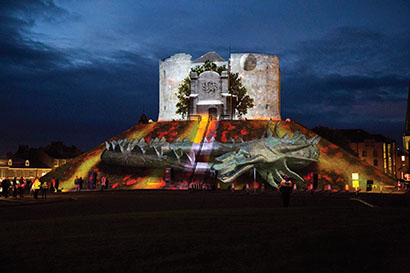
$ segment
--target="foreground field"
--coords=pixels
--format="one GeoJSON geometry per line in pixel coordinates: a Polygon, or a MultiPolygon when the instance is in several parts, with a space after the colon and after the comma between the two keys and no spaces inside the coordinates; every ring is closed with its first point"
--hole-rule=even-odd
{"type": "Polygon", "coordinates": [[[24,200],[0,200],[1,227],[0,256],[1,272],[409,272],[410,248],[410,198],[405,195],[362,195],[358,197],[376,207],[371,207],[355,199],[353,194],[314,194],[298,193],[293,195],[290,208],[282,208],[278,193],[251,194],[220,192],[148,192],[138,191],[118,192],[93,192],[53,195],[45,201],[28,198],[24,200]]]}

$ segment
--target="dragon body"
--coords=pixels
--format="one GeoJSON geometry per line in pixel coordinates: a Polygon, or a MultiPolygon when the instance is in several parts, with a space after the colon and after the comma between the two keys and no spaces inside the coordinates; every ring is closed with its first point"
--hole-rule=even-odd
{"type": "Polygon", "coordinates": [[[183,171],[193,171],[198,165],[196,158],[200,155],[208,155],[216,157],[214,162],[201,162],[202,169],[216,169],[218,179],[225,183],[232,182],[241,175],[255,168],[258,173],[270,184],[276,187],[286,174],[300,182],[305,182],[295,171],[303,168],[318,160],[320,150],[316,147],[321,138],[317,136],[308,139],[297,131],[292,138],[288,135],[279,136],[276,125],[272,134],[269,121],[266,136],[246,142],[239,138],[236,142],[233,138],[227,143],[217,142],[213,137],[209,141],[205,138],[201,143],[192,143],[188,138],[178,139],[172,143],[167,142],[164,138],[160,139],[156,138],[147,143],[144,138],[131,140],[114,140],[106,143],[106,148],[101,157],[105,163],[139,167],[171,168],[183,171]]]}

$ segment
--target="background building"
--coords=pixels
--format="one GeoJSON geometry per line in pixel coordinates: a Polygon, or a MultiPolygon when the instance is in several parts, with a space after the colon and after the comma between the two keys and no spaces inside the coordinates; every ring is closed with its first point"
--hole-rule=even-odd
{"type": "Polygon", "coordinates": [[[377,168],[390,176],[398,179],[402,179],[407,171],[409,159],[407,154],[399,151],[394,140],[379,134],[371,134],[361,129],[332,129],[325,127],[315,127],[313,131],[341,147],[360,158],[360,159],[377,168]]]}
{"type": "Polygon", "coordinates": [[[23,177],[28,179],[32,179],[36,177],[40,177],[60,166],[65,164],[81,153],[75,146],[65,146],[61,141],[52,142],[45,147],[35,148],[31,148],[27,145],[20,145],[16,153],[8,153],[6,157],[0,159],[0,179],[4,179],[6,177],[23,177]]]}
{"type": "Polygon", "coordinates": [[[409,154],[410,150],[410,83],[409,81],[408,99],[407,103],[407,107],[405,123],[405,131],[403,137],[403,148],[406,153],[409,154]]]}

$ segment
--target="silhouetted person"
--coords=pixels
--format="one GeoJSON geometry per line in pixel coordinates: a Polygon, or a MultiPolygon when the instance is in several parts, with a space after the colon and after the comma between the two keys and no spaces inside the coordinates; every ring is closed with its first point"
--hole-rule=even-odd
{"type": "Polygon", "coordinates": [[[105,190],[107,190],[109,185],[109,181],[108,177],[106,177],[105,190]]]}
{"type": "Polygon", "coordinates": [[[283,205],[284,207],[288,207],[289,205],[291,193],[293,188],[293,184],[289,177],[285,175],[283,180],[281,181],[280,186],[280,190],[282,197],[283,205]]]}
{"type": "Polygon", "coordinates": [[[12,185],[13,197],[17,198],[15,197],[17,197],[18,185],[17,179],[15,176],[12,182],[12,185]]]}
{"type": "Polygon", "coordinates": [[[48,185],[46,181],[44,181],[41,186],[42,199],[46,199],[48,187],[48,185]]]}
{"type": "Polygon", "coordinates": [[[97,179],[97,174],[95,171],[92,176],[93,185],[93,189],[96,189],[97,180],[98,178],[97,179]]]}
{"type": "Polygon", "coordinates": [[[51,192],[56,192],[55,183],[55,181],[54,176],[51,180],[50,189],[51,192]]]}
{"type": "Polygon", "coordinates": [[[58,177],[55,181],[55,184],[56,192],[60,191],[59,190],[59,179],[58,177]]]}
{"type": "Polygon", "coordinates": [[[77,175],[74,181],[74,183],[75,191],[78,192],[80,191],[80,182],[78,177],[77,175]]]}
{"type": "Polygon", "coordinates": [[[80,191],[83,187],[83,185],[84,181],[82,177],[80,177],[79,179],[79,183],[80,191]]]}
{"type": "Polygon", "coordinates": [[[24,196],[24,191],[26,184],[26,182],[24,178],[22,176],[19,181],[19,185],[18,192],[20,198],[23,198],[24,196]]]}
{"type": "Polygon", "coordinates": [[[10,180],[6,177],[2,182],[1,184],[2,188],[2,193],[5,198],[8,198],[9,194],[10,180]]]}

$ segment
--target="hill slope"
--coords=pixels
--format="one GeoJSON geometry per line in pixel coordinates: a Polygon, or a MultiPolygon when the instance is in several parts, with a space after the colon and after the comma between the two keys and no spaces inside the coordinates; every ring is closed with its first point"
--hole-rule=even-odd
{"type": "MultiPolygon", "coordinates": [[[[52,177],[60,179],[60,188],[66,191],[74,188],[74,180],[76,176],[82,177],[87,181],[88,175],[94,172],[98,177],[107,176],[110,182],[109,187],[113,189],[187,189],[189,183],[194,181],[201,182],[210,178],[206,176],[194,175],[188,172],[173,172],[172,183],[164,183],[164,169],[148,168],[137,168],[109,165],[101,161],[101,155],[105,149],[105,144],[103,143],[43,177],[42,180],[50,181],[52,177]]],[[[165,138],[167,142],[173,143],[177,138],[187,138],[192,142],[199,143],[206,137],[209,141],[212,137],[219,142],[226,142],[232,138],[237,140],[239,137],[246,141],[260,138],[266,134],[268,120],[248,120],[216,121],[183,121],[157,122],[146,124],[139,124],[112,138],[110,140],[118,140],[126,138],[130,140],[144,138],[146,142],[156,138],[165,138]]],[[[329,184],[335,189],[344,190],[346,183],[352,191],[352,173],[359,173],[359,186],[362,191],[366,189],[367,180],[373,180],[373,187],[379,189],[379,185],[395,185],[395,180],[386,175],[381,171],[366,163],[337,146],[322,138],[318,144],[320,152],[319,161],[298,172],[304,178],[307,183],[313,183],[313,173],[318,174],[318,188],[322,188],[329,184]]],[[[279,135],[289,134],[291,137],[297,130],[308,138],[317,135],[297,122],[281,121],[278,126],[279,135]]],[[[235,188],[240,189],[247,183],[253,182],[253,175],[244,174],[235,181],[235,188]]],[[[213,157],[205,157],[200,160],[213,162],[213,157]]],[[[229,184],[220,183],[220,188],[229,188],[229,184]]],[[[265,182],[258,175],[257,182],[265,182]]],[[[306,188],[307,184],[297,185],[302,188],[306,188]]],[[[269,126],[272,131],[275,122],[269,126]]]]}

